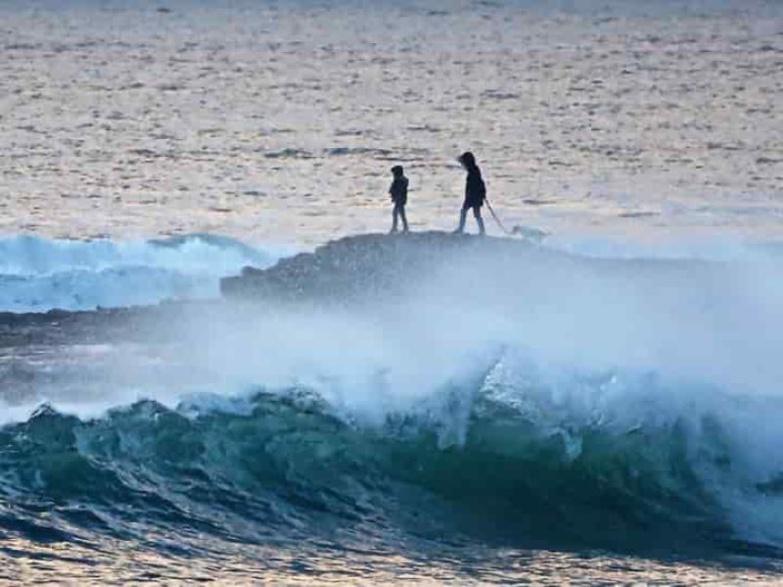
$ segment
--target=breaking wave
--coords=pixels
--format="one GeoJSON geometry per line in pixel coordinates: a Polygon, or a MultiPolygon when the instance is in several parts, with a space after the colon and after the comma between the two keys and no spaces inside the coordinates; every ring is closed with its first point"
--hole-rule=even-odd
{"type": "MultiPolygon", "coordinates": [[[[705,389],[682,387],[649,376],[562,374],[555,379],[507,351],[494,363],[461,382],[451,382],[429,396],[386,411],[384,418],[368,418],[362,410],[330,402],[314,389],[256,390],[237,397],[197,393],[170,407],[149,399],[112,410],[100,418],[83,420],[43,405],[25,421],[4,427],[0,433],[1,528],[37,540],[92,540],[94,534],[164,543],[174,533],[181,548],[199,549],[198,537],[211,536],[214,542],[292,540],[302,536],[347,540],[388,539],[389,532],[424,540],[480,539],[489,543],[531,547],[584,547],[634,551],[731,551],[783,547],[783,463],[775,450],[783,439],[775,424],[783,415],[781,402],[748,402],[705,389]]],[[[383,389],[370,389],[384,405],[383,389]]]]}
{"type": "MultiPolygon", "coordinates": [[[[386,544],[453,543],[461,540],[518,547],[603,548],[625,551],[756,553],[778,557],[783,547],[783,399],[780,394],[781,270],[778,260],[743,261],[739,264],[575,258],[527,247],[518,255],[486,257],[478,246],[404,291],[369,306],[265,303],[249,310],[240,304],[179,311],[172,322],[159,324],[176,342],[150,348],[154,369],[148,383],[131,393],[110,387],[119,380],[91,371],[92,386],[104,380],[105,391],[83,399],[71,394],[41,405],[19,404],[0,432],[0,533],[23,535],[30,540],[100,542],[101,537],[128,538],[180,552],[228,549],[228,544],[324,541],[358,549],[369,542],[386,544]]],[[[334,287],[335,266],[351,267],[370,249],[375,260],[413,240],[371,241],[359,237],[310,259],[314,271],[326,271],[325,287],[334,287]]],[[[145,244],[165,258],[167,245],[178,256],[188,247],[216,247],[198,239],[164,245],[145,244]]],[[[112,377],[131,368],[127,347],[107,361],[112,377]]],[[[253,253],[231,248],[238,264],[253,253]]],[[[421,243],[443,237],[421,235],[421,243]]],[[[390,262],[394,278],[402,269],[390,262]]]]}
{"type": "Polygon", "coordinates": [[[245,265],[266,266],[275,260],[273,255],[228,238],[209,235],[189,235],[158,240],[119,242],[104,240],[82,241],[50,240],[32,236],[19,236],[0,240],[0,311],[23,312],[40,312],[52,309],[80,310],[156,303],[165,299],[184,299],[212,297],[218,295],[218,282],[221,277],[236,273],[245,265]]]}

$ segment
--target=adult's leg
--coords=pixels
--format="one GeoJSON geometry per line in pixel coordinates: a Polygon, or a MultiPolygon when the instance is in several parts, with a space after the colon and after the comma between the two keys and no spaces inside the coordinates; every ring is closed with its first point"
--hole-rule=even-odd
{"type": "Polygon", "coordinates": [[[477,222],[480,236],[485,234],[485,228],[483,220],[481,215],[480,206],[474,206],[473,208],[474,216],[477,222]]]}
{"type": "Polygon", "coordinates": [[[466,220],[467,213],[468,207],[463,207],[460,212],[460,217],[459,224],[458,228],[453,232],[457,233],[461,233],[464,231],[466,220]]]}

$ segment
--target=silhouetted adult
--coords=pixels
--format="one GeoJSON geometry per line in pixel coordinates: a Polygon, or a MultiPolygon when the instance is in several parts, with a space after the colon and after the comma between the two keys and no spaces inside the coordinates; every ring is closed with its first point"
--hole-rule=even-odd
{"type": "Polygon", "coordinates": [[[468,210],[472,209],[481,235],[485,234],[485,228],[481,214],[481,208],[486,197],[486,187],[481,175],[481,171],[476,163],[474,155],[470,152],[464,152],[458,159],[467,172],[465,196],[460,215],[459,227],[454,231],[457,233],[463,233],[465,226],[466,218],[468,210]]]}
{"type": "Polygon", "coordinates": [[[393,223],[390,233],[398,232],[398,218],[402,220],[403,228],[403,232],[408,232],[409,229],[405,212],[405,206],[407,202],[408,180],[404,175],[403,166],[397,165],[390,169],[394,178],[389,191],[393,205],[393,223]]]}

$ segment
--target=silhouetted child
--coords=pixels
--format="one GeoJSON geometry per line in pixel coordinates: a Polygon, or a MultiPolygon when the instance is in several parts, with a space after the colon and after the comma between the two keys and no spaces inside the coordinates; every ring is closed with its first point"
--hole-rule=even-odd
{"type": "Polygon", "coordinates": [[[481,208],[486,198],[486,188],[481,173],[474,156],[471,152],[465,152],[457,159],[467,171],[465,194],[465,198],[461,209],[459,226],[454,232],[461,233],[464,231],[467,213],[468,209],[472,209],[481,235],[485,234],[485,229],[481,213],[481,208]]]}
{"type": "Polygon", "coordinates": [[[393,221],[390,233],[398,232],[398,217],[402,220],[403,228],[403,232],[408,232],[409,229],[405,213],[405,206],[407,202],[408,180],[404,175],[402,166],[396,164],[391,170],[394,178],[389,191],[393,205],[393,221]]]}

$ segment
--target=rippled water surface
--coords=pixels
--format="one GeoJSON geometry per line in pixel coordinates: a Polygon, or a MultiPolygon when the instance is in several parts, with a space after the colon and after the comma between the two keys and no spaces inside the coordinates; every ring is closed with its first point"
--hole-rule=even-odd
{"type": "Polygon", "coordinates": [[[14,233],[24,230],[69,237],[144,235],[184,232],[219,232],[252,241],[321,242],[337,235],[387,227],[389,166],[405,163],[413,186],[409,214],[415,227],[451,227],[456,221],[463,179],[454,158],[465,149],[475,150],[483,166],[491,197],[508,225],[526,224],[554,232],[573,231],[641,235],[738,233],[766,238],[780,233],[780,188],[783,175],[783,126],[779,96],[783,88],[783,30],[780,5],[769,2],[448,2],[231,2],[47,2],[4,2],[0,8],[0,69],[1,229],[14,233]]]}

